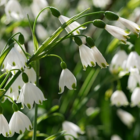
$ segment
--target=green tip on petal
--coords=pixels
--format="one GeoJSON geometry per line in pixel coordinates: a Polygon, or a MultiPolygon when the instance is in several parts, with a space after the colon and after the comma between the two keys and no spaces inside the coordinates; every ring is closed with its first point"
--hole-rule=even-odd
{"type": "Polygon", "coordinates": [[[16,66],[15,62],[13,62],[12,65],[15,66],[16,66]]]}
{"type": "Polygon", "coordinates": [[[86,71],[86,66],[83,66],[83,70],[86,71]]]}
{"type": "Polygon", "coordinates": [[[20,130],[19,133],[22,134],[22,130],[20,130]]]}
{"type": "Polygon", "coordinates": [[[76,89],[76,84],[74,82],[72,85],[73,90],[74,89],[76,89]]]}
{"type": "Polygon", "coordinates": [[[29,130],[32,130],[32,126],[30,124],[29,126],[29,130]]]}
{"type": "Polygon", "coordinates": [[[101,63],[102,67],[105,68],[106,68],[106,65],[103,63],[101,63]]]}
{"type": "Polygon", "coordinates": [[[92,60],[91,64],[94,68],[95,64],[92,60]]]}
{"type": "Polygon", "coordinates": [[[59,93],[63,92],[62,91],[61,86],[59,89],[59,93]]]}
{"type": "Polygon", "coordinates": [[[9,135],[7,131],[6,133],[6,137],[10,136],[9,135]]]}
{"type": "Polygon", "coordinates": [[[41,100],[39,100],[39,103],[42,104],[41,100]]]}
{"type": "Polygon", "coordinates": [[[9,133],[11,136],[12,133],[10,129],[9,133]]]}
{"type": "Polygon", "coordinates": [[[27,104],[27,106],[30,110],[31,109],[31,105],[29,104],[27,104]]]}

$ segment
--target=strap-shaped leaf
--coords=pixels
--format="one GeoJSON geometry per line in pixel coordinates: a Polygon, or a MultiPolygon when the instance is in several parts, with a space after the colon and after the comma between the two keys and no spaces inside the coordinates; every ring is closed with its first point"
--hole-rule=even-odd
{"type": "Polygon", "coordinates": [[[13,46],[13,44],[12,44],[5,50],[4,51],[0,56],[0,67],[1,67],[4,60],[12,48],[13,46]]]}

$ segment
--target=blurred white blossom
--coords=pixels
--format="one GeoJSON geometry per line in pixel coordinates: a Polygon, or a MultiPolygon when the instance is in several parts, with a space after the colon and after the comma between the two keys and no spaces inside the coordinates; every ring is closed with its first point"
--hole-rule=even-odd
{"type": "Polygon", "coordinates": [[[122,122],[128,127],[130,128],[132,125],[132,124],[135,120],[133,116],[128,112],[125,111],[121,109],[118,109],[117,112],[117,114],[122,122]]]}
{"type": "Polygon", "coordinates": [[[133,92],[131,96],[131,105],[134,106],[139,106],[140,108],[140,87],[136,87],[133,92]]]}
{"type": "Polygon", "coordinates": [[[115,134],[111,136],[111,140],[123,140],[119,137],[121,136],[119,136],[115,134]]]}

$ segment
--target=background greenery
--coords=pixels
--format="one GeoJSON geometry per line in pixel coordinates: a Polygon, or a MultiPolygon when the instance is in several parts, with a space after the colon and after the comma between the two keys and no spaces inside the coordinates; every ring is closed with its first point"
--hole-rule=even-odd
{"type": "MultiPolygon", "coordinates": [[[[70,91],[65,88],[64,94],[58,94],[58,84],[59,78],[61,71],[60,62],[58,59],[51,57],[41,59],[40,72],[40,88],[43,92],[47,100],[42,106],[39,106],[38,119],[38,132],[44,133],[49,136],[59,132],[62,130],[62,122],[66,120],[70,121],[78,125],[85,133],[79,137],[82,140],[109,140],[113,134],[117,134],[124,140],[140,140],[140,112],[138,107],[131,108],[130,106],[121,108],[131,113],[135,118],[132,128],[128,128],[121,122],[116,113],[117,107],[111,105],[110,101],[110,97],[112,93],[116,88],[116,84],[115,77],[109,72],[109,68],[102,69],[98,66],[92,68],[88,67],[86,71],[83,71],[82,65],[80,59],[77,45],[71,39],[67,39],[52,50],[52,53],[60,55],[64,59],[67,64],[68,68],[73,72],[77,79],[77,89],[73,91],[70,91]],[[90,115],[86,110],[91,108],[90,115]]],[[[89,7],[90,7],[90,12],[105,10],[109,10],[117,13],[121,16],[125,18],[129,18],[136,8],[140,6],[139,0],[113,0],[104,7],[97,7],[94,5],[92,0],[62,0],[56,5],[54,0],[48,0],[48,4],[51,6],[55,6],[63,15],[70,17],[75,14],[76,14],[89,7]]],[[[114,54],[121,48],[122,48],[128,52],[132,51],[128,48],[128,45],[124,45],[105,31],[101,29],[96,29],[93,25],[89,25],[86,30],[82,32],[82,34],[89,35],[95,40],[95,44],[102,53],[106,59],[109,65],[114,54]]],[[[12,35],[14,29],[18,26],[20,26],[27,30],[30,36],[29,38],[32,39],[27,19],[23,21],[14,21],[7,24],[3,22],[5,17],[4,6],[0,6],[0,39],[7,41],[8,37],[12,35]]],[[[58,20],[52,16],[49,11],[47,15],[41,23],[44,27],[49,37],[60,25],[58,20]]],[[[9,121],[13,112],[11,108],[11,104],[7,101],[2,105],[4,109],[4,114],[9,121]]],[[[4,140],[7,139],[11,140],[20,139],[31,139],[32,132],[27,132],[25,136],[23,137],[16,134],[11,138],[5,138],[0,134],[0,140],[4,140]]],[[[140,55],[140,45],[139,47],[140,38],[138,38],[134,35],[132,35],[129,41],[134,45],[133,49],[137,51],[140,55]]],[[[121,80],[121,83],[123,90],[130,101],[130,92],[127,88],[127,82],[128,76],[124,76],[121,80]]],[[[107,23],[114,24],[107,20],[102,17],[97,17],[89,16],[78,21],[81,23],[98,18],[104,19],[107,23]]],[[[34,111],[25,109],[23,110],[33,122],[34,111]]],[[[32,2],[31,0],[25,1],[19,0],[22,6],[29,6],[32,2]]],[[[43,136],[39,135],[39,140],[45,139],[43,136]]],[[[25,44],[27,51],[28,49],[28,40],[25,44]]],[[[67,34],[64,30],[62,34],[67,34]]],[[[40,45],[43,40],[39,40],[40,45]]]]}

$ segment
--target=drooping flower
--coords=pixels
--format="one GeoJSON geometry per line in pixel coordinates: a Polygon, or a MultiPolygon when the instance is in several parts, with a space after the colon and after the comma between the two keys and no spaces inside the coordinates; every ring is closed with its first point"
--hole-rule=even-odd
{"type": "Polygon", "coordinates": [[[125,32],[124,30],[120,28],[115,26],[109,25],[106,24],[105,28],[111,35],[125,43],[127,39],[128,38],[130,37],[128,37],[129,33],[125,32]]]}
{"type": "Polygon", "coordinates": [[[7,0],[0,0],[0,6],[1,6],[5,4],[6,4],[7,0]]]}
{"type": "Polygon", "coordinates": [[[8,54],[4,61],[4,69],[10,70],[11,69],[15,69],[13,68],[19,69],[23,68],[25,66],[25,62],[27,61],[26,57],[22,54],[24,53],[19,52],[16,47],[13,47],[9,53],[8,54]]]}
{"type": "Polygon", "coordinates": [[[131,72],[134,68],[138,68],[136,69],[140,70],[140,56],[136,53],[138,52],[131,52],[128,57],[127,61],[126,62],[126,68],[131,72]]]}
{"type": "Polygon", "coordinates": [[[117,73],[124,68],[123,66],[125,61],[127,60],[127,55],[125,51],[121,50],[117,52],[112,59],[110,66],[110,68],[109,68],[112,73],[117,73]]]}
{"type": "Polygon", "coordinates": [[[31,109],[33,106],[34,102],[38,104],[40,104],[45,100],[46,100],[44,97],[43,93],[42,92],[35,84],[31,83],[27,82],[29,83],[24,83],[24,84],[20,92],[19,99],[18,97],[17,103],[21,103],[23,108],[24,108],[24,106],[25,104],[27,108],[31,109]]]}
{"type": "Polygon", "coordinates": [[[111,99],[111,104],[113,105],[120,106],[124,106],[128,105],[128,101],[123,91],[119,90],[117,90],[112,94],[111,99]]]}
{"type": "Polygon", "coordinates": [[[107,67],[108,65],[108,64],[103,56],[97,48],[96,46],[95,46],[90,49],[94,52],[93,53],[95,60],[100,67],[103,68],[107,67]]]}
{"type": "Polygon", "coordinates": [[[123,140],[119,137],[121,136],[119,136],[115,134],[111,136],[111,140],[123,140]]]}
{"type": "Polygon", "coordinates": [[[66,68],[62,70],[59,80],[59,94],[63,93],[65,85],[68,89],[72,90],[75,89],[77,84],[75,76],[73,75],[69,69],[66,68]]]}
{"type": "MultiPolygon", "coordinates": [[[[70,32],[79,26],[81,25],[77,22],[75,21],[69,25],[65,28],[68,33],[70,32]]],[[[58,18],[61,23],[62,24],[63,24],[69,20],[71,18],[65,17],[67,16],[60,15],[58,18]]],[[[82,30],[87,29],[85,27],[81,27],[72,33],[75,35],[80,34],[80,30],[82,30]]]]}
{"type": "Polygon", "coordinates": [[[20,3],[16,0],[9,0],[5,7],[5,12],[8,17],[13,19],[18,20],[22,19],[23,17],[22,9],[20,3]]]}
{"type": "Polygon", "coordinates": [[[96,61],[93,54],[94,53],[90,48],[83,44],[79,46],[79,52],[81,60],[83,67],[84,70],[86,70],[86,68],[88,65],[92,67],[93,65],[93,67],[96,66],[96,61]]]}
{"type": "Polygon", "coordinates": [[[140,85],[140,77],[139,70],[135,68],[133,70],[132,68],[129,76],[128,81],[128,82],[127,86],[129,90],[133,91],[137,86],[138,85],[140,85]]]}
{"type": "Polygon", "coordinates": [[[125,111],[121,109],[118,109],[117,112],[117,114],[122,122],[128,127],[130,128],[132,125],[132,124],[135,120],[133,116],[128,112],[125,111]]]}
{"type": "Polygon", "coordinates": [[[4,137],[8,137],[9,133],[9,126],[7,121],[3,115],[3,114],[0,113],[0,135],[1,133],[4,137]]]}
{"type": "Polygon", "coordinates": [[[66,134],[68,134],[72,135],[72,136],[66,136],[65,135],[66,140],[74,140],[74,138],[72,137],[73,135],[76,139],[77,137],[78,139],[78,133],[82,134],[83,133],[79,127],[75,124],[71,122],[67,121],[64,121],[62,125],[63,130],[67,131],[66,132],[66,134]]]}
{"type": "Polygon", "coordinates": [[[10,120],[9,125],[10,131],[9,136],[12,137],[13,136],[15,132],[21,134],[23,134],[27,128],[27,130],[30,130],[32,129],[32,125],[29,119],[26,115],[19,111],[15,111],[10,120]]]}
{"type": "Polygon", "coordinates": [[[131,105],[134,106],[139,106],[140,108],[140,87],[136,87],[138,88],[135,88],[131,96],[131,105]]]}
{"type": "Polygon", "coordinates": [[[130,30],[138,35],[139,35],[140,29],[140,27],[135,23],[127,19],[120,17],[119,17],[118,21],[119,21],[126,27],[130,30]]]}

